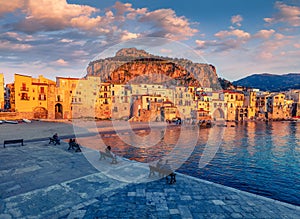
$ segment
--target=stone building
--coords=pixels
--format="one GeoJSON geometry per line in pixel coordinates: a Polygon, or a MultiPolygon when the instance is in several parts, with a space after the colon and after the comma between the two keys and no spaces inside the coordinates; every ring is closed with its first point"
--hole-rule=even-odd
{"type": "Polygon", "coordinates": [[[274,94],[270,94],[267,98],[267,107],[268,119],[276,120],[287,119],[291,117],[292,113],[292,105],[293,101],[287,101],[285,98],[285,94],[283,93],[272,93],[274,94]]]}
{"type": "Polygon", "coordinates": [[[256,115],[256,94],[257,94],[255,90],[249,90],[245,92],[244,93],[244,98],[245,96],[244,103],[244,107],[247,113],[246,116],[246,118],[251,120],[255,119],[256,115]]]}
{"type": "Polygon", "coordinates": [[[175,99],[174,104],[177,108],[179,112],[181,119],[186,120],[192,120],[193,118],[194,111],[197,110],[196,102],[193,100],[195,94],[190,92],[191,91],[187,88],[189,87],[180,86],[176,86],[178,87],[175,87],[175,99]]]}
{"type": "Polygon", "coordinates": [[[211,101],[210,114],[213,120],[226,120],[227,116],[227,102],[225,102],[224,97],[224,93],[221,91],[213,91],[211,97],[211,101]]]}
{"type": "Polygon", "coordinates": [[[75,90],[72,91],[72,98],[71,102],[72,112],[72,118],[95,118],[96,116],[96,107],[97,103],[99,100],[98,95],[97,95],[100,89],[100,77],[96,76],[87,76],[87,77],[79,79],[77,84],[75,90]]]}
{"type": "Polygon", "coordinates": [[[133,101],[134,99],[132,110],[132,121],[164,121],[165,119],[161,112],[161,108],[164,106],[164,102],[166,101],[165,97],[163,97],[160,95],[149,95],[146,94],[142,95],[134,95],[133,101]]]}
{"type": "Polygon", "coordinates": [[[95,117],[99,119],[108,119],[112,118],[112,95],[111,90],[112,84],[108,82],[103,82],[100,84],[100,88],[97,95],[97,100],[95,106],[95,117]]]}
{"type": "Polygon", "coordinates": [[[112,119],[116,120],[121,119],[126,120],[130,118],[132,105],[132,88],[130,85],[118,84],[112,84],[111,87],[111,99],[112,119]]]}

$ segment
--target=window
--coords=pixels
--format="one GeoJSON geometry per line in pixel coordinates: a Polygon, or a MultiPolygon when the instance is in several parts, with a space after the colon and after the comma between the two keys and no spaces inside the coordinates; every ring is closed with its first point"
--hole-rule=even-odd
{"type": "Polygon", "coordinates": [[[29,100],[28,94],[26,93],[21,93],[21,100],[29,100]]]}
{"type": "Polygon", "coordinates": [[[42,101],[46,100],[46,95],[44,94],[39,94],[39,100],[44,100],[42,101]]]}

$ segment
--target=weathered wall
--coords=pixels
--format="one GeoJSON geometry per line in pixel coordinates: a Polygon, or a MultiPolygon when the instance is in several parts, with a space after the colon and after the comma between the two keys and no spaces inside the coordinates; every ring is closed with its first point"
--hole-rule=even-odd
{"type": "Polygon", "coordinates": [[[0,112],[0,120],[20,120],[24,118],[29,119],[33,119],[34,117],[34,113],[32,112],[0,112]]]}

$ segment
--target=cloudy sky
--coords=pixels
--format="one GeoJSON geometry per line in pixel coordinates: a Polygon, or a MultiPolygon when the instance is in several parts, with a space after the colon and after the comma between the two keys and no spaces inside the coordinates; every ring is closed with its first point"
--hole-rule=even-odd
{"type": "MultiPolygon", "coordinates": [[[[169,39],[187,46],[201,56],[207,62],[216,66],[218,75],[230,80],[235,80],[256,73],[262,73],[266,72],[278,74],[293,72],[300,72],[300,4],[299,0],[276,1],[270,0],[266,1],[260,0],[243,1],[239,0],[184,0],[153,0],[120,1],[102,0],[14,0],[6,1],[2,0],[0,4],[0,72],[4,73],[6,83],[12,82],[14,73],[26,74],[35,77],[41,74],[52,79],[58,76],[80,77],[89,62],[101,52],[119,43],[135,39],[145,39],[145,37],[157,37],[169,39]]],[[[173,52],[171,47],[165,48],[161,45],[158,55],[170,56],[173,52]]]]}

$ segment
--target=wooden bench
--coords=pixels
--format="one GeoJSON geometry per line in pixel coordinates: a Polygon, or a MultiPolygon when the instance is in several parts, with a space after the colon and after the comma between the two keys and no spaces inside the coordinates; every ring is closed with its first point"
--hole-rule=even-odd
{"type": "Polygon", "coordinates": [[[117,161],[116,156],[112,156],[110,153],[106,153],[101,151],[99,151],[100,155],[100,160],[104,159],[105,161],[106,157],[113,159],[112,160],[111,164],[117,164],[117,161]]]}
{"type": "Polygon", "coordinates": [[[159,175],[160,176],[164,177],[165,175],[167,183],[172,184],[176,182],[176,174],[171,170],[160,168],[159,168],[155,166],[149,165],[150,172],[149,173],[149,177],[154,176],[156,171],[159,175]],[[170,177],[170,182],[169,179],[169,175],[170,177]]]}
{"type": "Polygon", "coordinates": [[[8,144],[12,144],[21,143],[22,146],[24,146],[23,141],[23,139],[16,139],[12,140],[4,140],[4,141],[3,145],[5,149],[5,145],[8,144]]]}

